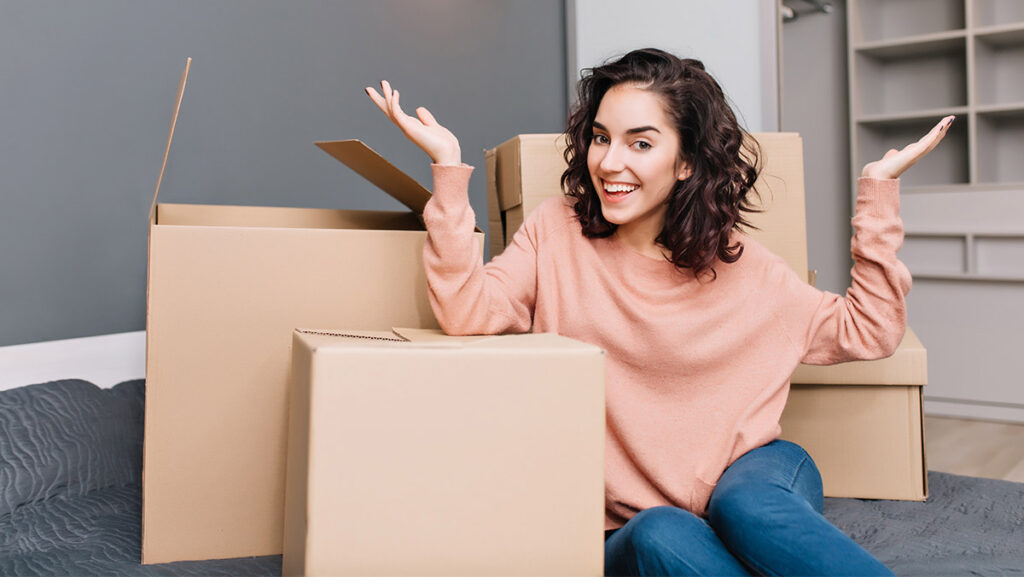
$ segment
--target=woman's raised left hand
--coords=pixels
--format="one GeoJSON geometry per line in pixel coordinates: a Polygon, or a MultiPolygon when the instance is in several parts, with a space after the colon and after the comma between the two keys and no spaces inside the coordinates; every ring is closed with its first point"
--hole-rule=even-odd
{"type": "Polygon", "coordinates": [[[905,171],[936,147],[946,134],[955,117],[948,116],[943,119],[925,135],[917,141],[906,146],[899,150],[891,149],[879,160],[866,164],[862,171],[862,177],[881,179],[896,179],[905,171]]]}

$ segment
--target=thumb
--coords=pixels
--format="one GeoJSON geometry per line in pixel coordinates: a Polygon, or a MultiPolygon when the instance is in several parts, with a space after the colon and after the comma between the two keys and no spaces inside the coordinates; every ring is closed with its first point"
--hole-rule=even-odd
{"type": "Polygon", "coordinates": [[[424,107],[419,107],[416,111],[417,115],[422,122],[427,125],[438,125],[438,123],[434,116],[424,107]]]}
{"type": "Polygon", "coordinates": [[[898,154],[900,150],[894,149],[889,149],[884,155],[882,159],[884,159],[882,160],[888,159],[898,154]]]}

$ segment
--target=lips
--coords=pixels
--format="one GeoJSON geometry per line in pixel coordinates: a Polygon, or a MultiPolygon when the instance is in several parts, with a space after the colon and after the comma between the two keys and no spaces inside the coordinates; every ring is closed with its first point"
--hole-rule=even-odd
{"type": "Polygon", "coordinates": [[[619,202],[625,199],[632,192],[639,188],[639,185],[631,183],[615,183],[602,181],[603,188],[606,199],[611,202],[619,202]]]}

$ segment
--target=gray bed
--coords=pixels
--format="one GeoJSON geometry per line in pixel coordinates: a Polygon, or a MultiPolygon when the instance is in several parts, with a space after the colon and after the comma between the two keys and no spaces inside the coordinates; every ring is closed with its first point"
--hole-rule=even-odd
{"type": "MultiPolygon", "coordinates": [[[[281,575],[281,557],[275,556],[140,566],[141,469],[144,381],[128,381],[106,391],[82,380],[62,380],[0,392],[0,575],[281,575]]],[[[900,575],[1024,575],[1024,484],[973,478],[930,472],[931,498],[925,503],[826,499],[825,515],[900,575]]]]}

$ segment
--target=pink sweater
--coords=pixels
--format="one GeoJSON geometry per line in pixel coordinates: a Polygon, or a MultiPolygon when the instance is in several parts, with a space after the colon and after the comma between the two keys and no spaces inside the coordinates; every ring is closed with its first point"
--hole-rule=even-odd
{"type": "Polygon", "coordinates": [[[433,166],[435,192],[423,214],[428,232],[424,258],[432,306],[442,328],[449,334],[552,332],[596,345],[606,350],[606,529],[620,527],[639,510],[670,504],[703,516],[712,490],[725,468],[743,454],[779,437],[779,420],[788,396],[790,376],[799,363],[824,364],[891,356],[905,332],[905,296],[911,285],[910,273],[895,255],[903,240],[898,180],[860,179],[854,224],[852,284],[845,297],[815,289],[796,275],[784,261],[748,236],[734,233],[745,246],[743,256],[734,264],[716,263],[717,281],[697,280],[691,272],[633,251],[614,237],[586,239],[566,197],[551,198],[530,214],[506,251],[484,266],[478,241],[473,237],[475,218],[467,197],[472,166],[433,166]]]}

